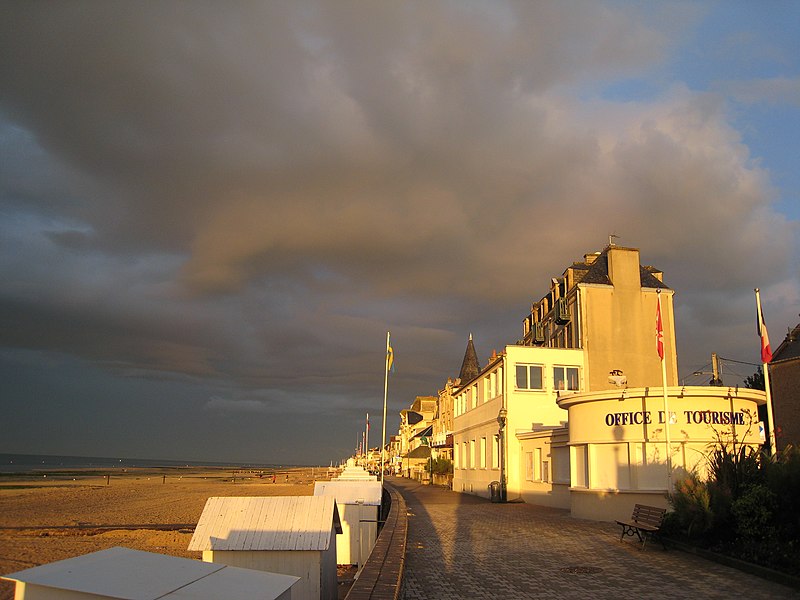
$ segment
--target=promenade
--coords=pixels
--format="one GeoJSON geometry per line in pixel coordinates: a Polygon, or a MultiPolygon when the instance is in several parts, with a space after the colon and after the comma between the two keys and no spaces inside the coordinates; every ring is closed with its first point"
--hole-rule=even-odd
{"type": "Polygon", "coordinates": [[[408,505],[408,532],[403,595],[404,600],[507,599],[543,598],[564,599],[681,598],[734,598],[763,599],[800,598],[800,592],[677,550],[666,551],[656,542],[643,551],[633,542],[619,542],[620,529],[616,524],[574,519],[567,511],[518,503],[494,504],[484,499],[431,486],[423,486],[409,479],[391,478],[388,482],[400,492],[408,505]]]}

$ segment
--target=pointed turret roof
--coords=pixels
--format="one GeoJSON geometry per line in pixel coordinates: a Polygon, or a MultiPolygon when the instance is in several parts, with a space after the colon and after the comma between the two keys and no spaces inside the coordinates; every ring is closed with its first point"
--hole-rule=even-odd
{"type": "Polygon", "coordinates": [[[464,358],[462,364],[459,376],[461,380],[462,384],[476,377],[480,371],[479,362],[472,339],[472,334],[470,334],[464,358]]]}

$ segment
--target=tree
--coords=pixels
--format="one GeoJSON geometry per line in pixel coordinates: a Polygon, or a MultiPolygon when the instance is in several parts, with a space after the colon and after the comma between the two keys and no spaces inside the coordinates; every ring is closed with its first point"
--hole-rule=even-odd
{"type": "Polygon", "coordinates": [[[757,371],[753,375],[746,377],[744,384],[745,388],[760,390],[765,391],[765,384],[764,375],[761,367],[758,367],[757,371]]]}

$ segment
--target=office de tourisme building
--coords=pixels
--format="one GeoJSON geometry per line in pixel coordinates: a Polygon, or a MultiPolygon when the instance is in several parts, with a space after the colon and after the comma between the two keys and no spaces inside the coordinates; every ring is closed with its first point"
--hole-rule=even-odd
{"type": "Polygon", "coordinates": [[[640,264],[639,250],[610,245],[602,251],[587,255],[551,280],[550,290],[533,306],[523,322],[523,337],[494,355],[480,368],[471,336],[460,375],[439,392],[437,417],[430,423],[432,452],[452,458],[454,465],[452,486],[455,491],[486,496],[499,492],[505,499],[570,509],[574,516],[603,520],[628,517],[635,502],[667,507],[666,492],[672,481],[686,471],[704,471],[709,452],[715,443],[726,441],[759,446],[762,442],[757,425],[758,406],[766,402],[765,392],[737,387],[678,386],[672,290],[664,283],[661,271],[640,264]],[[664,371],[656,348],[656,314],[659,295],[664,335],[664,371]]]}

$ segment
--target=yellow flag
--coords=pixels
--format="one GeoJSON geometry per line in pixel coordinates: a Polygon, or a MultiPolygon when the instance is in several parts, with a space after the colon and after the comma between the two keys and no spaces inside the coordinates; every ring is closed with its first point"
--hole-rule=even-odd
{"type": "Polygon", "coordinates": [[[394,372],[393,364],[394,356],[393,350],[391,346],[389,344],[387,354],[387,370],[394,372]]]}

